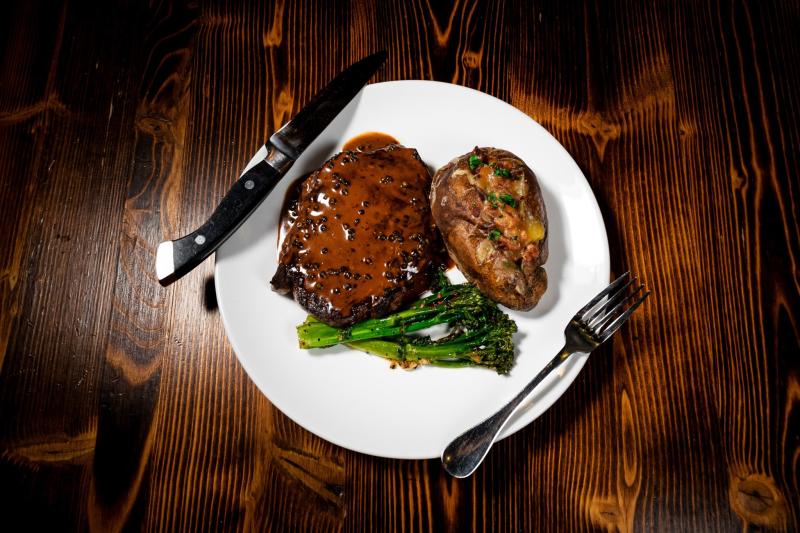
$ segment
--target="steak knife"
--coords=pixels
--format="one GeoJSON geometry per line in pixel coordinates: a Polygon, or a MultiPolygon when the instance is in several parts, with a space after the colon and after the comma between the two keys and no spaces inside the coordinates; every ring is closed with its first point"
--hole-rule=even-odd
{"type": "Polygon", "coordinates": [[[225,196],[207,221],[194,231],[178,239],[161,242],[156,250],[156,272],[160,285],[167,286],[188,273],[203,261],[230,237],[264,200],[303,152],[357,94],[385,61],[388,55],[384,50],[366,57],[348,67],[312,98],[308,104],[290,121],[270,137],[266,145],[266,157],[243,174],[225,196]]]}

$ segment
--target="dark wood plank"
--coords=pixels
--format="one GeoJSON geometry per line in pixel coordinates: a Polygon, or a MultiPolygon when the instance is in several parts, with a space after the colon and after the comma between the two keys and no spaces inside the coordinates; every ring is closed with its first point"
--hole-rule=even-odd
{"type": "Polygon", "coordinates": [[[150,4],[17,2],[0,23],[0,218],[5,239],[0,242],[0,508],[10,529],[173,530],[669,530],[798,529],[800,525],[800,380],[798,188],[798,68],[800,8],[796,2],[632,2],[336,1],[195,3],[167,0],[150,4]],[[434,79],[473,87],[508,101],[544,125],[572,154],[590,181],[605,217],[615,273],[632,268],[654,289],[654,296],[612,342],[595,354],[563,398],[535,423],[497,445],[482,468],[468,480],[450,480],[435,461],[384,460],[347,451],[306,432],[272,407],[249,380],[230,349],[213,300],[213,265],[209,262],[166,290],[153,278],[154,245],[163,238],[179,236],[205,219],[255,149],[340,69],[380,47],[390,51],[390,62],[377,79],[434,79]]]}
{"type": "Polygon", "coordinates": [[[156,5],[149,10],[133,10],[128,15],[128,23],[141,40],[132,48],[132,78],[136,81],[133,153],[125,162],[126,182],[125,202],[121,210],[121,229],[118,234],[119,256],[110,313],[109,337],[105,349],[92,484],[88,503],[90,528],[99,531],[119,531],[123,526],[137,528],[145,524],[146,516],[131,511],[145,509],[150,494],[151,450],[154,444],[164,360],[172,355],[171,313],[182,291],[167,291],[159,286],[153,272],[155,246],[170,229],[170,221],[178,220],[175,196],[184,180],[183,163],[188,137],[190,67],[199,9],[193,3],[176,2],[156,5]]]}
{"type": "Polygon", "coordinates": [[[130,140],[127,128],[131,114],[124,95],[127,78],[125,58],[129,51],[125,20],[110,4],[104,10],[89,6],[31,2],[18,4],[19,18],[14,18],[2,66],[5,72],[0,129],[9,143],[3,145],[3,234],[9,236],[0,247],[3,259],[0,400],[3,505],[7,515],[25,517],[29,528],[84,528],[86,523],[86,506],[97,427],[97,395],[108,328],[118,249],[116,237],[124,189],[121,163],[130,157],[130,140]]]}

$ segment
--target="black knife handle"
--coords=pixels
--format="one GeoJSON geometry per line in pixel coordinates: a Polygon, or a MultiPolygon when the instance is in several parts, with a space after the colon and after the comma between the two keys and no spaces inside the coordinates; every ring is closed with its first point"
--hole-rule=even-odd
{"type": "Polygon", "coordinates": [[[283,175],[265,160],[257,164],[240,177],[223,199],[207,221],[192,233],[173,241],[166,241],[160,244],[157,251],[157,272],[160,284],[166,286],[188,273],[203,261],[230,237],[263,201],[273,189],[283,175]]]}

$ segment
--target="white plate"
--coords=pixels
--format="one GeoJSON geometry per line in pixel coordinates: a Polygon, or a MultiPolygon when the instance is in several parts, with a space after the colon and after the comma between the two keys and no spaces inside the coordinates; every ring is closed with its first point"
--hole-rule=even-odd
{"type": "MultiPolygon", "coordinates": [[[[231,344],[249,376],[276,407],[309,431],[342,447],[377,456],[412,459],[437,458],[451,439],[493,413],[519,391],[563,345],[563,330],[571,316],[609,282],[609,251],[603,219],[587,180],[569,154],[543,127],[512,106],[483,93],[455,85],[426,81],[400,81],[368,85],[319,137],[249,220],[217,251],[215,280],[218,304],[231,344]],[[353,137],[367,131],[382,131],[417,149],[423,160],[434,170],[477,145],[504,148],[521,157],[539,177],[549,221],[548,289],[539,305],[531,313],[510,312],[520,328],[515,340],[519,351],[516,364],[509,376],[500,376],[490,370],[424,367],[413,371],[391,370],[385,360],[343,348],[307,352],[298,348],[294,327],[307,316],[295,302],[270,291],[269,281],[276,270],[279,211],[288,185],[298,176],[317,167],[353,137]]],[[[538,388],[532,400],[522,407],[501,435],[508,436],[534,420],[559,398],[584,366],[586,356],[573,358],[538,388]]],[[[265,157],[262,150],[250,164],[265,157]]]]}

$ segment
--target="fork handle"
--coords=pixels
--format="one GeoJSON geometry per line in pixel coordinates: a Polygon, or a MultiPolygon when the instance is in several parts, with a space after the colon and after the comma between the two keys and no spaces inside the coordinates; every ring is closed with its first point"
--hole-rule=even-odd
{"type": "Polygon", "coordinates": [[[446,471],[454,477],[463,478],[472,474],[485,458],[489,450],[500,432],[520,405],[547,376],[571,356],[575,352],[569,351],[565,345],[555,357],[510,401],[496,413],[454,439],[444,450],[441,460],[446,471]]]}

